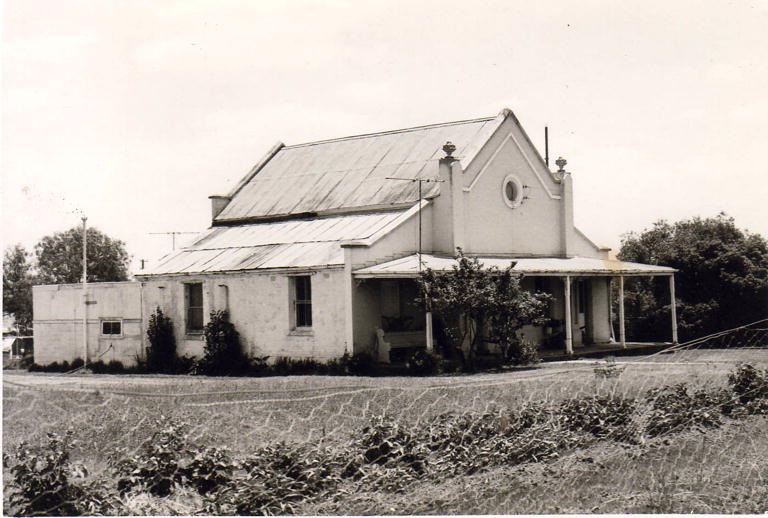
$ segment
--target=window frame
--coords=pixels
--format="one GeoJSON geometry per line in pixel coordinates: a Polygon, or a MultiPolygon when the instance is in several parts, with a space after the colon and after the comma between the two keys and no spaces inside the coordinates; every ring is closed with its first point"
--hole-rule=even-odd
{"type": "Polygon", "coordinates": [[[101,318],[100,321],[99,333],[100,337],[113,338],[120,338],[124,336],[124,324],[123,319],[119,318],[101,318]],[[119,333],[104,333],[104,324],[119,324],[119,333]]]}
{"type": "Polygon", "coordinates": [[[501,185],[501,192],[504,202],[509,208],[514,209],[520,206],[524,198],[523,194],[524,186],[517,176],[509,173],[504,179],[501,185]],[[511,184],[513,187],[514,198],[510,198],[507,194],[507,187],[511,184]]]}
{"type": "Polygon", "coordinates": [[[312,308],[312,275],[307,274],[303,275],[295,275],[290,277],[291,303],[291,328],[295,331],[312,331],[314,322],[312,308]],[[302,282],[307,284],[303,294],[306,298],[299,298],[300,294],[299,291],[302,282]],[[301,312],[299,307],[308,308],[308,312],[301,312]]]}
{"type": "Polygon", "coordinates": [[[186,334],[195,335],[199,335],[204,333],[205,323],[205,316],[204,287],[203,282],[188,282],[184,284],[184,320],[186,334]],[[191,306],[192,292],[193,287],[199,287],[200,293],[200,305],[191,306]],[[193,328],[189,325],[193,319],[190,316],[192,310],[199,311],[199,316],[200,328],[193,328]]]}

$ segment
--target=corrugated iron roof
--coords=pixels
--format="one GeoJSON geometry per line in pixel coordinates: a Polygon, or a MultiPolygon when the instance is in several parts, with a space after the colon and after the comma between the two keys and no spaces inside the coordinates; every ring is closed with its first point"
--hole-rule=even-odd
{"type": "Polygon", "coordinates": [[[418,212],[419,203],[408,209],[375,213],[359,214],[243,225],[230,227],[213,227],[188,246],[164,257],[155,266],[141,272],[140,276],[252,270],[256,269],[314,267],[340,265],[344,262],[343,251],[341,247],[342,242],[376,239],[418,212]]]}
{"type": "MultiPolygon", "coordinates": [[[[414,178],[435,178],[438,173],[438,160],[444,155],[442,148],[446,141],[452,141],[457,147],[455,154],[458,158],[470,160],[504,119],[506,112],[496,117],[427,126],[282,147],[239,190],[228,205],[214,220],[219,222],[302,213],[319,213],[352,208],[376,206],[401,205],[418,201],[418,185],[414,182],[386,181],[386,177],[414,178]]],[[[423,196],[428,198],[439,194],[439,184],[424,184],[423,196]]]]}
{"type": "MultiPolygon", "coordinates": [[[[638,276],[671,275],[676,271],[674,268],[613,260],[577,257],[571,258],[517,258],[477,257],[486,268],[493,267],[504,269],[514,262],[514,271],[534,276],[560,276],[567,275],[580,276],[610,275],[638,276]]],[[[353,273],[358,278],[389,277],[416,277],[419,272],[419,257],[415,254],[402,258],[357,270],[353,273]]],[[[436,271],[449,271],[457,262],[454,258],[422,254],[422,269],[430,268],[436,271]]]]}

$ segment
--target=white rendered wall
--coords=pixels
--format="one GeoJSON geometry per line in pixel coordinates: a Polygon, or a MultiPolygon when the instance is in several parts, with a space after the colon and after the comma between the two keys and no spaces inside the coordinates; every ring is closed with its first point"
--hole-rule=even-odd
{"type": "Polygon", "coordinates": [[[88,299],[91,303],[86,306],[83,302],[83,292],[81,284],[34,286],[33,291],[34,345],[34,362],[42,365],[66,361],[70,362],[76,358],[84,358],[85,354],[83,338],[83,311],[87,306],[88,353],[89,361],[119,361],[126,365],[132,365],[143,350],[143,338],[141,326],[141,285],[136,282],[88,283],[88,299]],[[101,321],[106,320],[121,320],[122,335],[101,335],[101,321]]]}

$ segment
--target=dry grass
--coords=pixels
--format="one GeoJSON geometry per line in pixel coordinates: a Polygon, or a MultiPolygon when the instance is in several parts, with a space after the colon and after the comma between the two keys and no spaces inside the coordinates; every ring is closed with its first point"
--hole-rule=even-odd
{"type": "MultiPolygon", "coordinates": [[[[704,350],[641,358],[622,358],[617,362],[625,368],[618,378],[596,377],[592,361],[549,363],[535,369],[502,373],[422,378],[369,378],[314,376],[255,378],[212,378],[177,376],[65,375],[5,373],[3,388],[3,441],[6,452],[23,440],[37,442],[49,431],[74,430],[77,443],[73,456],[97,475],[107,469],[108,454],[121,448],[133,452],[154,430],[155,422],[163,416],[189,424],[195,441],[230,449],[235,455],[246,454],[263,445],[277,441],[343,444],[373,416],[384,414],[404,424],[419,425],[444,412],[477,413],[517,407],[524,402],[558,400],[579,395],[614,394],[637,397],[653,387],[683,382],[696,386],[724,386],[727,375],[739,361],[768,366],[768,351],[720,351],[704,350]]],[[[628,447],[605,442],[549,462],[506,468],[451,479],[440,485],[418,484],[405,494],[360,494],[300,510],[309,514],[551,513],[566,512],[754,512],[766,510],[765,466],[752,459],[768,459],[768,430],[765,419],[753,418],[705,434],[685,433],[670,440],[628,447]]],[[[130,502],[130,509],[154,509],[158,502],[130,502]]]]}

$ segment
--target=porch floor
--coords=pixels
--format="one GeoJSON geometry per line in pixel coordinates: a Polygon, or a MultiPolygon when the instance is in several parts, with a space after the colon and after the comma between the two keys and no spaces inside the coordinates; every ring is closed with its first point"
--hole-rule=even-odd
{"type": "Polygon", "coordinates": [[[672,342],[627,342],[625,348],[619,343],[593,344],[574,348],[573,354],[569,355],[562,350],[540,350],[539,355],[542,361],[555,361],[589,357],[621,356],[656,353],[672,346],[672,342]]]}

